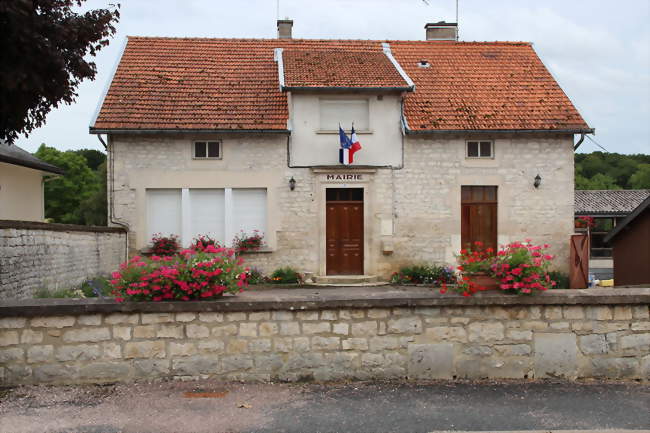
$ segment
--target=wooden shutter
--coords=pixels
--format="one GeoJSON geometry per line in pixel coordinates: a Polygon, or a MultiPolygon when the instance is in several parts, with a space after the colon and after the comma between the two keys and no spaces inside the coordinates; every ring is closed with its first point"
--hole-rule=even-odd
{"type": "Polygon", "coordinates": [[[471,248],[475,241],[479,241],[483,243],[486,248],[490,247],[496,250],[498,246],[497,241],[497,211],[498,203],[496,186],[461,186],[461,242],[463,248],[471,248]]]}

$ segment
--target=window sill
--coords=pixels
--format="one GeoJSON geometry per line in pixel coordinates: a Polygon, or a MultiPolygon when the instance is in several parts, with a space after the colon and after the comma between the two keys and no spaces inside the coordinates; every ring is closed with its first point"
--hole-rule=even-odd
{"type": "MultiPolygon", "coordinates": [[[[315,130],[316,135],[317,134],[339,134],[339,130],[315,130]]],[[[358,130],[354,132],[359,135],[366,135],[373,134],[373,130],[358,130]]],[[[346,134],[351,134],[350,130],[345,130],[346,134]]]]}

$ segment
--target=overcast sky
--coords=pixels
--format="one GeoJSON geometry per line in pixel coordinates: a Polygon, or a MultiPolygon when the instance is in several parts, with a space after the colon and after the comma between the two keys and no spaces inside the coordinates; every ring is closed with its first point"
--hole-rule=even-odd
{"type": "MultiPolygon", "coordinates": [[[[531,41],[539,55],[591,127],[596,129],[595,140],[611,152],[628,153],[650,153],[650,11],[649,0],[459,0],[460,39],[467,41],[531,41]]],[[[121,17],[115,39],[96,58],[98,73],[95,82],[84,82],[80,87],[77,102],[70,106],[63,106],[50,113],[45,126],[18,140],[17,145],[34,152],[42,142],[62,150],[85,148],[103,149],[95,137],[88,134],[88,127],[127,35],[155,36],[240,37],[271,38],[276,36],[276,0],[87,0],[88,7],[104,7],[109,3],[122,2],[121,17]]],[[[423,0],[280,0],[280,17],[294,19],[293,36],[301,38],[391,39],[424,40],[424,23],[442,20],[455,21],[455,0],[428,0],[429,6],[423,0]]],[[[580,151],[599,150],[594,144],[586,140],[580,151]]]]}

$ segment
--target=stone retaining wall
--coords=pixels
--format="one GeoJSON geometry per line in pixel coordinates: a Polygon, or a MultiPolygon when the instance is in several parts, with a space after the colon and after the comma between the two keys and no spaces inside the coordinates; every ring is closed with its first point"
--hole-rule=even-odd
{"type": "MultiPolygon", "coordinates": [[[[603,298],[594,297],[589,305],[558,304],[540,296],[537,304],[521,305],[515,296],[493,302],[477,300],[476,305],[453,305],[454,298],[442,297],[447,305],[437,305],[441,295],[430,294],[430,305],[406,306],[414,300],[405,296],[403,306],[381,308],[382,299],[374,297],[374,305],[359,309],[353,300],[323,301],[320,309],[313,297],[304,296],[304,309],[292,310],[276,295],[259,295],[276,301],[257,312],[254,296],[235,302],[211,302],[156,304],[157,308],[168,312],[125,312],[137,308],[137,304],[116,305],[113,311],[79,314],[84,304],[76,303],[75,313],[64,315],[42,315],[43,308],[14,307],[12,316],[0,315],[0,381],[4,384],[107,382],[143,379],[216,377],[224,380],[277,381],[367,379],[540,378],[568,378],[650,379],[650,339],[649,288],[644,295],[616,305],[602,305],[603,298]]],[[[86,311],[101,310],[86,304],[86,311]]],[[[59,313],[64,301],[58,301],[59,313]]]]}
{"type": "Polygon", "coordinates": [[[0,299],[17,298],[31,298],[36,290],[43,288],[51,290],[76,287],[88,279],[102,275],[106,275],[117,269],[120,263],[126,259],[126,235],[123,229],[117,228],[55,224],[2,220],[0,224],[0,299]]]}

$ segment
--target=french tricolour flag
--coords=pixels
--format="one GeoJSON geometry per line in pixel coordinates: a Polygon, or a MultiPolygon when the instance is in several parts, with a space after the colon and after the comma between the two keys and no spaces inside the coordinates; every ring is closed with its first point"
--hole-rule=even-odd
{"type": "Polygon", "coordinates": [[[353,163],[353,156],[356,151],[361,150],[361,146],[359,142],[355,131],[354,126],[352,126],[351,137],[347,137],[347,136],[339,124],[339,134],[340,140],[339,159],[340,163],[345,165],[349,165],[353,163]]]}

